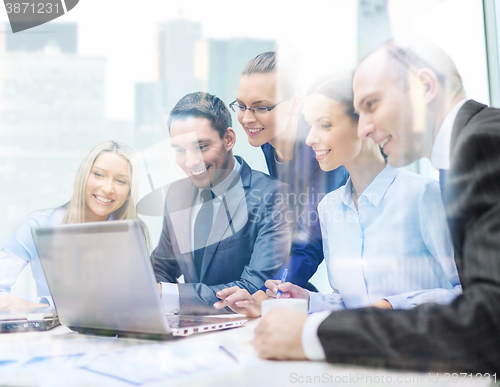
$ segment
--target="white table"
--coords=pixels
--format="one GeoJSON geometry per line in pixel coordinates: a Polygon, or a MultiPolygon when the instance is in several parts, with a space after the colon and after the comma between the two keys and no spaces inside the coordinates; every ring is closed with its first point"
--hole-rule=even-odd
{"type": "Polygon", "coordinates": [[[62,326],[43,332],[0,334],[0,386],[7,386],[106,386],[213,386],[221,387],[248,386],[283,386],[364,385],[395,386],[426,385],[439,386],[490,385],[489,381],[476,378],[454,379],[441,375],[437,380],[435,375],[392,371],[331,364],[323,362],[289,361],[285,362],[258,360],[251,343],[258,320],[249,321],[245,327],[196,335],[190,337],[165,341],[153,341],[118,338],[106,338],[77,334],[62,326]],[[237,362],[218,347],[222,346],[236,357],[237,362]],[[9,358],[16,361],[5,363],[9,358]]]}

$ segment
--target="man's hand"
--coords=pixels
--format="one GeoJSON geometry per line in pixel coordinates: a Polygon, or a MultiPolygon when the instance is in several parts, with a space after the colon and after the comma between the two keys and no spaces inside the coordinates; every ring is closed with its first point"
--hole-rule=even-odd
{"type": "Polygon", "coordinates": [[[242,289],[234,285],[233,287],[222,289],[215,295],[223,300],[217,302],[213,305],[215,309],[220,309],[227,306],[237,313],[243,314],[249,317],[259,317],[261,314],[261,306],[260,304],[261,300],[267,298],[262,291],[257,291],[252,297],[246,289],[242,289]]]}
{"type": "Polygon", "coordinates": [[[255,336],[252,342],[259,357],[266,359],[287,360],[307,360],[302,348],[301,339],[302,329],[309,315],[293,311],[280,309],[273,309],[265,316],[255,330],[255,336]]]}
{"type": "Polygon", "coordinates": [[[46,303],[33,303],[14,295],[10,294],[6,296],[1,298],[0,299],[0,309],[24,309],[42,307],[46,307],[50,305],[46,303]]]}
{"type": "Polygon", "coordinates": [[[294,298],[305,299],[309,301],[310,296],[308,291],[300,287],[289,282],[284,282],[286,283],[281,284],[279,280],[268,280],[264,283],[267,288],[266,293],[269,298],[276,298],[276,294],[278,290],[282,290],[281,298],[294,298]]]}
{"type": "Polygon", "coordinates": [[[159,294],[161,298],[162,295],[162,287],[161,283],[157,283],[159,294]]]}
{"type": "Polygon", "coordinates": [[[384,299],[382,299],[369,305],[367,306],[370,307],[376,307],[384,309],[393,309],[391,304],[386,300],[384,299]]]}

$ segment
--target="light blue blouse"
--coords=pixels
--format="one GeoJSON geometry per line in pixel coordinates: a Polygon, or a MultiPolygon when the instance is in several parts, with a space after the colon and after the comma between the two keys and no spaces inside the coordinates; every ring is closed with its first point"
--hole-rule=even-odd
{"type": "Polygon", "coordinates": [[[408,309],[422,303],[431,302],[446,304],[451,302],[462,290],[453,256],[452,244],[438,182],[403,170],[393,168],[388,165],[359,197],[357,211],[352,198],[352,184],[350,178],[344,186],[328,194],[319,204],[318,209],[323,239],[323,246],[330,284],[334,292],[330,294],[310,293],[310,312],[362,307],[383,299],[389,301],[394,309],[408,309]]]}
{"type": "Polygon", "coordinates": [[[33,212],[21,223],[10,238],[4,245],[0,251],[0,297],[10,294],[12,285],[16,282],[19,275],[23,269],[27,264],[31,265],[32,275],[36,283],[37,294],[38,298],[30,298],[24,295],[18,295],[34,303],[50,301],[50,293],[40,262],[31,233],[31,228],[41,226],[53,226],[61,224],[67,209],[66,207],[57,207],[59,208],[33,212]]]}

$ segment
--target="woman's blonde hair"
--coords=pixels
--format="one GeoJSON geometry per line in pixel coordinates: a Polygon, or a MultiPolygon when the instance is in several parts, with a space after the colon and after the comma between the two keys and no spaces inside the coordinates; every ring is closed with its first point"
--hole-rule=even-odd
{"type": "Polygon", "coordinates": [[[87,155],[82,162],[76,175],[75,180],[72,197],[68,205],[68,209],[63,220],[62,224],[75,223],[83,223],[85,220],[85,210],[86,206],[85,199],[85,191],[88,178],[93,165],[98,156],[106,152],[115,153],[127,160],[129,164],[130,182],[130,189],[129,196],[126,201],[120,208],[115,211],[113,216],[115,220],[130,219],[136,219],[137,215],[133,201],[131,199],[134,195],[134,190],[137,190],[137,180],[134,154],[130,148],[122,143],[111,141],[105,141],[95,146],[87,155]]]}
{"type": "Polygon", "coordinates": [[[129,196],[123,205],[113,213],[113,220],[135,219],[139,221],[143,229],[147,245],[149,246],[149,238],[147,228],[138,217],[135,205],[138,193],[138,167],[136,159],[132,150],[126,145],[122,143],[113,141],[105,141],[95,146],[87,155],[82,162],[76,175],[73,190],[72,199],[66,204],[67,211],[62,222],[64,224],[77,223],[81,223],[85,222],[85,210],[86,206],[85,199],[85,192],[87,181],[94,163],[99,156],[104,153],[115,153],[127,160],[129,165],[130,185],[129,196]]]}

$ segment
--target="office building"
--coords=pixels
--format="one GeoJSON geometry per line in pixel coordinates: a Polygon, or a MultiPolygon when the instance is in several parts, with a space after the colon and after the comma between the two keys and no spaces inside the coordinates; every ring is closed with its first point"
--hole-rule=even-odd
{"type": "Polygon", "coordinates": [[[212,39],[208,40],[209,50],[208,91],[212,94],[216,95],[228,104],[234,100],[237,94],[239,81],[242,70],[246,63],[260,53],[275,50],[276,42],[272,40],[265,40],[245,39],[241,38],[239,39],[220,40],[212,39]]]}
{"type": "Polygon", "coordinates": [[[159,80],[165,83],[166,91],[166,97],[165,106],[167,111],[171,110],[177,101],[183,96],[188,93],[199,90],[200,84],[194,75],[195,61],[195,44],[201,37],[201,24],[198,22],[192,22],[181,18],[166,22],[160,25],[158,34],[159,80]]]}
{"type": "Polygon", "coordinates": [[[16,33],[10,33],[11,29],[9,23],[5,23],[4,29],[5,33],[3,39],[5,39],[5,52],[37,52],[44,51],[46,45],[57,46],[62,53],[76,54],[77,50],[77,25],[73,23],[55,23],[45,24],[35,27],[29,29],[29,31],[16,33]]]}
{"type": "Polygon", "coordinates": [[[139,150],[162,140],[166,137],[166,121],[168,113],[166,106],[166,96],[165,83],[160,81],[144,82],[135,84],[135,143],[139,150]]]}
{"type": "Polygon", "coordinates": [[[80,57],[73,54],[65,54],[47,49],[42,53],[9,53],[1,56],[2,70],[0,76],[3,92],[3,109],[2,129],[0,136],[3,145],[20,145],[27,150],[39,149],[50,150],[76,150],[87,149],[94,144],[103,128],[105,117],[105,58],[80,57]]]}
{"type": "MultiPolygon", "coordinates": [[[[27,40],[31,45],[22,44],[22,40],[15,41],[11,35],[22,36],[22,32],[17,34],[3,33],[3,49],[0,53],[0,187],[10,187],[0,191],[0,199],[4,205],[0,211],[6,230],[12,230],[19,221],[19,214],[27,214],[35,209],[48,208],[63,204],[69,200],[76,171],[84,155],[98,142],[108,139],[108,126],[105,120],[105,82],[106,70],[104,57],[83,57],[76,54],[76,25],[64,25],[60,31],[57,23],[40,27],[60,32],[45,34],[25,34],[37,38],[27,40]],[[69,30],[72,39],[64,36],[69,30]]],[[[1,240],[6,240],[7,235],[0,233],[1,240]]]]}

